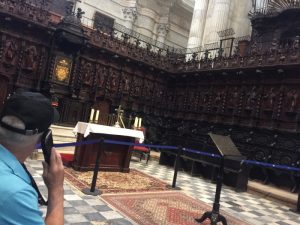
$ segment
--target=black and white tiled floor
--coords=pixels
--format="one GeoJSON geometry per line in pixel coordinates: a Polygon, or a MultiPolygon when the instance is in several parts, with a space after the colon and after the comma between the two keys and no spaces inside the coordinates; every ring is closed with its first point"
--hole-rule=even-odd
{"type": "MultiPolygon", "coordinates": [[[[293,213],[288,206],[266,199],[260,196],[248,193],[237,193],[230,188],[223,186],[221,197],[221,209],[236,217],[241,219],[252,225],[300,225],[300,214],[293,213]]],[[[98,197],[84,195],[78,190],[66,183],[65,186],[65,225],[86,225],[90,224],[99,225],[126,225],[135,224],[127,218],[125,218],[119,213],[108,206],[98,197]]],[[[214,199],[215,185],[206,180],[197,177],[193,177],[183,172],[178,172],[177,186],[181,188],[183,192],[192,197],[197,198],[211,205],[214,199]]],[[[171,184],[173,177],[173,169],[169,167],[159,165],[157,161],[150,161],[146,165],[144,161],[140,162],[132,161],[129,167],[137,169],[159,179],[171,184]]],[[[40,161],[32,160],[28,160],[27,164],[42,192],[46,196],[46,190],[41,176],[42,172],[42,166],[40,161]]],[[[41,210],[45,212],[45,207],[41,210]]]]}
{"type": "MultiPolygon", "coordinates": [[[[81,192],[73,187],[72,187],[67,183],[65,183],[64,188],[65,191],[64,196],[65,201],[64,204],[65,221],[65,225],[131,225],[133,224],[126,219],[120,214],[112,209],[108,206],[97,196],[93,196],[85,195],[81,192]]],[[[42,177],[42,166],[41,161],[31,160],[27,160],[27,166],[29,170],[34,178],[41,192],[45,196],[47,196],[47,192],[42,177]]],[[[41,209],[44,214],[45,214],[47,208],[43,206],[41,209]]]]}
{"type": "MultiPolygon", "coordinates": [[[[290,207],[284,205],[264,198],[260,196],[248,193],[238,193],[229,187],[223,186],[221,196],[221,209],[236,217],[245,221],[252,225],[300,225],[300,214],[297,214],[290,211],[290,207]]],[[[179,172],[177,176],[177,181],[176,186],[180,187],[184,193],[205,202],[210,205],[213,203],[215,190],[216,185],[207,180],[197,177],[193,177],[187,173],[179,172]]],[[[151,164],[146,165],[142,163],[133,163],[132,167],[140,170],[150,175],[163,180],[171,184],[173,177],[173,168],[162,166],[155,162],[151,162],[151,164]]]]}

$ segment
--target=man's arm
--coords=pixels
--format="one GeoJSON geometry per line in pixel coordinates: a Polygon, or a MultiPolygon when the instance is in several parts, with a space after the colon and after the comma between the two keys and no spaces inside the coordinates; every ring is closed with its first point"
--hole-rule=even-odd
{"type": "Polygon", "coordinates": [[[42,217],[42,213],[39,209],[37,199],[37,195],[34,189],[28,186],[18,191],[6,196],[6,200],[0,203],[0,224],[6,224],[15,225],[20,224],[45,225],[42,217]]]}
{"type": "Polygon", "coordinates": [[[48,203],[47,212],[45,220],[46,225],[64,225],[64,192],[63,187],[64,173],[64,169],[60,154],[56,152],[56,151],[53,147],[52,149],[50,161],[50,165],[44,162],[43,163],[44,170],[43,175],[44,181],[48,189],[48,203]]]}

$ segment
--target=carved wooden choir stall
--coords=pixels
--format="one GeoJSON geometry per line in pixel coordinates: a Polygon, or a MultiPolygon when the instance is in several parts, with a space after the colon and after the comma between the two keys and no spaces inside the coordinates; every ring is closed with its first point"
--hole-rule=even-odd
{"type": "MultiPolygon", "coordinates": [[[[169,145],[180,145],[209,152],[210,145],[207,136],[209,132],[230,136],[243,155],[249,159],[270,163],[299,167],[300,163],[299,149],[300,145],[300,103],[299,99],[300,89],[300,48],[299,44],[300,16],[298,6],[285,7],[279,10],[250,13],[253,31],[251,37],[233,38],[232,52],[224,47],[186,54],[188,49],[178,49],[166,46],[161,48],[153,43],[142,41],[148,40],[137,33],[110,22],[105,25],[89,26],[81,23],[82,10],[74,11],[72,2],[68,1],[68,6],[65,15],[58,15],[47,10],[47,1],[39,1],[34,5],[27,1],[2,0],[0,10],[0,36],[1,40],[0,63],[0,103],[19,88],[42,92],[54,101],[61,115],[59,124],[74,126],[79,121],[88,122],[91,108],[104,110],[108,114],[114,113],[114,109],[122,105],[125,117],[143,117],[144,125],[147,130],[146,143],[169,145]]],[[[249,178],[290,188],[293,192],[299,189],[299,173],[250,166],[249,178]]],[[[190,153],[181,165],[198,175],[212,176],[215,165],[203,157],[200,162],[193,162],[199,157],[190,153]]],[[[83,151],[78,153],[75,165],[80,169],[91,166],[93,162],[83,151]],[[81,160],[89,163],[83,165],[81,160]]],[[[162,153],[160,162],[173,165],[174,160],[169,153],[162,153]]],[[[122,170],[128,166],[113,157],[115,169],[122,170]]]]}

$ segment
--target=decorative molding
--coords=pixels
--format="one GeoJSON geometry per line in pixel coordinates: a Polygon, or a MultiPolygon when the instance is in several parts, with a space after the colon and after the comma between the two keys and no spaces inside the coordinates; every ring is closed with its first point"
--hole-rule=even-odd
{"type": "Polygon", "coordinates": [[[170,28],[169,24],[158,24],[157,27],[157,34],[160,36],[166,36],[169,30],[169,26],[170,28]]]}
{"type": "Polygon", "coordinates": [[[135,7],[126,7],[128,8],[123,8],[122,10],[124,18],[124,19],[134,21],[137,19],[137,8],[135,7]]]}

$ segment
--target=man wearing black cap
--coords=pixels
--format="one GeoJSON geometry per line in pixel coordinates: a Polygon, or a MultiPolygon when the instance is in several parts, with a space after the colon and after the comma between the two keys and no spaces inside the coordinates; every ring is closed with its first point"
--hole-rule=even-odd
{"type": "Polygon", "coordinates": [[[36,190],[35,183],[24,166],[24,162],[29,155],[34,151],[36,144],[40,142],[42,134],[47,131],[50,125],[57,120],[58,116],[57,112],[51,105],[50,101],[45,97],[39,93],[27,92],[20,92],[10,97],[5,104],[0,117],[0,214],[0,225],[37,225],[41,224],[52,225],[60,225],[64,224],[63,211],[63,190],[64,170],[61,158],[53,147],[51,154],[50,164],[43,162],[44,171],[43,174],[44,181],[48,189],[48,203],[46,216],[44,220],[38,206],[38,191],[36,190]]]}

